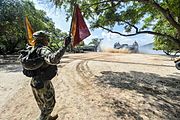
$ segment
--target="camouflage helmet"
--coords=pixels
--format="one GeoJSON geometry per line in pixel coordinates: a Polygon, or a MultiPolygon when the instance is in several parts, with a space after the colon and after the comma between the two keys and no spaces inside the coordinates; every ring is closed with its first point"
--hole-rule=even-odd
{"type": "Polygon", "coordinates": [[[37,31],[33,33],[33,37],[35,41],[38,40],[48,40],[49,42],[49,35],[51,35],[47,32],[42,30],[38,31],[37,31]]]}

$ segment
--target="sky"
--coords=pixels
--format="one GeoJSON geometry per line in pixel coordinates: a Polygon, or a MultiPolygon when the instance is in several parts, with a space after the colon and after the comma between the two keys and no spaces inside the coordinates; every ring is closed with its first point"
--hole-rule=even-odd
{"type": "MultiPolygon", "coordinates": [[[[152,43],[153,39],[153,36],[148,34],[143,34],[130,37],[126,37],[122,36],[112,33],[106,31],[101,29],[95,29],[94,31],[90,30],[91,34],[91,36],[90,36],[84,40],[85,44],[88,44],[91,40],[93,38],[103,38],[103,40],[101,44],[103,47],[112,48],[115,42],[119,42],[121,44],[129,44],[129,45],[133,44],[134,41],[137,41],[140,46],[142,46],[149,43],[152,43]]],[[[35,4],[36,9],[42,10],[46,12],[48,17],[52,18],[53,22],[55,23],[55,27],[58,28],[64,32],[69,32],[70,26],[70,21],[66,21],[66,15],[64,11],[57,8],[52,4],[54,3],[49,3],[43,4],[41,1],[43,0],[30,0],[33,1],[35,4]]],[[[123,27],[117,26],[115,26],[115,29],[122,32],[123,33],[125,33],[123,27]]],[[[87,20],[85,20],[88,27],[90,26],[87,20]]]]}

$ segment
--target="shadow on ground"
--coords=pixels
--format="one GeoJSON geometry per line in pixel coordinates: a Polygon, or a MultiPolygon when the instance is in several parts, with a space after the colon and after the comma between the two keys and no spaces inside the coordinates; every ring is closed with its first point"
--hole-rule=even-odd
{"type": "Polygon", "coordinates": [[[0,56],[0,71],[11,72],[18,72],[22,71],[22,68],[19,61],[18,60],[18,55],[8,55],[4,57],[2,56],[0,56]]]}
{"type": "MultiPolygon", "coordinates": [[[[158,116],[163,119],[170,120],[179,120],[180,118],[180,78],[179,74],[175,74],[174,76],[164,77],[159,76],[161,75],[150,73],[146,73],[134,71],[132,71],[129,73],[125,72],[121,72],[103,71],[101,76],[96,76],[97,84],[103,87],[107,87],[114,88],[121,90],[134,90],[138,93],[143,95],[144,98],[148,96],[151,97],[155,98],[155,102],[149,102],[149,105],[162,113],[162,115],[159,115],[151,109],[148,108],[143,110],[146,114],[146,117],[148,117],[148,113],[150,113],[149,116],[154,115],[158,116]]],[[[105,104],[107,105],[115,110],[115,112],[116,116],[122,118],[126,116],[133,116],[134,119],[139,120],[143,120],[143,119],[140,115],[140,111],[137,109],[135,109],[130,106],[125,102],[112,98],[113,99],[107,101],[112,101],[105,104]]],[[[146,102],[148,101],[143,101],[146,102]]]]}
{"type": "Polygon", "coordinates": [[[11,72],[21,72],[22,70],[22,68],[20,64],[16,63],[6,63],[4,64],[0,64],[0,71],[11,72]]]}

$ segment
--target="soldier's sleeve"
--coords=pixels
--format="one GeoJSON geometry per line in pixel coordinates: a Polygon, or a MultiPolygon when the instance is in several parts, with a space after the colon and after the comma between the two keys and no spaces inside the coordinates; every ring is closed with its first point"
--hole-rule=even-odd
{"type": "Polygon", "coordinates": [[[66,50],[66,47],[63,47],[58,50],[55,52],[53,52],[50,48],[46,47],[44,47],[40,50],[42,51],[40,52],[43,57],[44,55],[44,59],[46,63],[54,65],[59,64],[61,59],[64,54],[66,50]]]}

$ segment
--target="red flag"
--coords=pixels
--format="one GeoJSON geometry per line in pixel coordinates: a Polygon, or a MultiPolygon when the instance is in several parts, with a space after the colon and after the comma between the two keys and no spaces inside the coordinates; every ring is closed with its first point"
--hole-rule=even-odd
{"type": "Polygon", "coordinates": [[[79,7],[77,6],[79,5],[75,5],[75,7],[74,12],[72,20],[71,31],[73,39],[73,47],[81,42],[81,41],[89,36],[90,36],[90,32],[84,20],[79,7]]]}
{"type": "Polygon", "coordinates": [[[27,36],[28,41],[29,45],[34,46],[35,45],[35,41],[33,39],[33,30],[31,26],[30,22],[29,22],[27,17],[25,17],[25,24],[27,36]]]}

